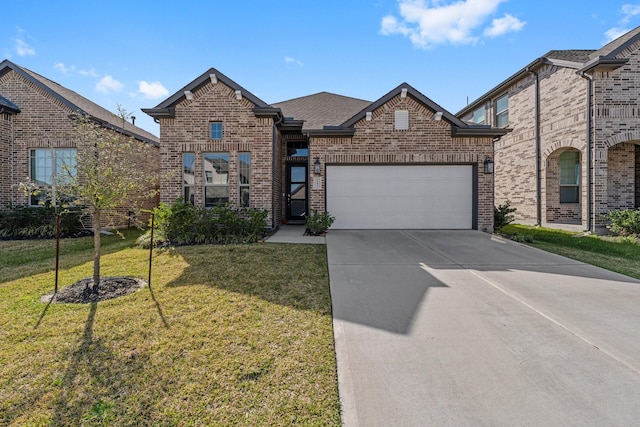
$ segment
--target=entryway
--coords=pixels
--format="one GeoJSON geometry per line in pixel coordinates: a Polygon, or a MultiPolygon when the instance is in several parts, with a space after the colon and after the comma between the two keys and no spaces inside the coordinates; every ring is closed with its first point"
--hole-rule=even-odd
{"type": "Polygon", "coordinates": [[[287,181],[286,186],[286,217],[288,222],[293,224],[298,223],[304,223],[308,209],[308,163],[288,163],[286,169],[286,177],[287,181]]]}

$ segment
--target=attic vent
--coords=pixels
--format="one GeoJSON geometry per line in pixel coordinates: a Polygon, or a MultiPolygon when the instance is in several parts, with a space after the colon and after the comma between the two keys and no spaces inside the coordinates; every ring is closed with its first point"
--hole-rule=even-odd
{"type": "Polygon", "coordinates": [[[395,113],[395,130],[408,130],[409,128],[409,111],[407,110],[396,110],[395,113]]]}

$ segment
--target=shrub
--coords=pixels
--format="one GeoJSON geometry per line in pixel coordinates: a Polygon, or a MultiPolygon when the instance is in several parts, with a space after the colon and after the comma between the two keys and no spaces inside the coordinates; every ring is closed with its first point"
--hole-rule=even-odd
{"type": "Polygon", "coordinates": [[[314,209],[309,216],[307,216],[306,222],[306,226],[312,234],[316,235],[325,233],[335,220],[335,219],[330,213],[326,212],[319,212],[314,209]]]}
{"type": "MultiPolygon", "coordinates": [[[[39,239],[54,238],[56,235],[56,218],[57,212],[55,207],[48,205],[44,206],[17,206],[8,211],[0,212],[0,238],[5,239],[39,239]]],[[[84,229],[82,222],[82,208],[64,209],[61,216],[61,236],[68,237],[88,234],[84,229]]]]}
{"type": "Polygon", "coordinates": [[[494,230],[498,231],[515,220],[514,216],[511,214],[518,209],[510,207],[510,201],[506,200],[505,204],[494,207],[494,230]]]}
{"type": "Polygon", "coordinates": [[[640,235],[640,209],[626,209],[622,210],[615,210],[602,215],[605,218],[610,222],[610,230],[617,235],[626,236],[636,236],[640,235]]]}
{"type": "MultiPolygon", "coordinates": [[[[244,208],[235,208],[227,204],[208,209],[203,207],[196,207],[179,199],[170,206],[162,203],[155,211],[155,218],[154,245],[161,245],[165,243],[170,243],[174,245],[213,244],[253,243],[264,237],[266,226],[267,212],[263,210],[244,208]]],[[[138,244],[145,247],[150,245],[150,229],[138,239],[138,244]]]]}

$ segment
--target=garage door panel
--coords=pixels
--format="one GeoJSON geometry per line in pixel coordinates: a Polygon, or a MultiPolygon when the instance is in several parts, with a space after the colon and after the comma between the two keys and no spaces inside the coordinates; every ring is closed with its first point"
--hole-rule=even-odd
{"type": "Polygon", "coordinates": [[[337,218],[332,228],[341,229],[401,229],[405,228],[422,229],[468,229],[472,227],[473,191],[472,166],[449,165],[427,166],[390,166],[327,166],[327,210],[337,218]]]}

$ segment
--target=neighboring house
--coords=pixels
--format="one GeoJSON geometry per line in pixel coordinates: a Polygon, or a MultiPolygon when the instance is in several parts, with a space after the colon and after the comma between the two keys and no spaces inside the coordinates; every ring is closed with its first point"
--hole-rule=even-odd
{"type": "Polygon", "coordinates": [[[516,221],[524,223],[548,225],[602,232],[607,222],[601,215],[611,210],[640,207],[640,43],[640,26],[597,50],[553,50],[532,62],[459,112],[457,116],[467,122],[509,128],[513,131],[495,143],[495,190],[496,204],[504,204],[508,199],[516,210],[516,221]]]}
{"type": "MultiPolygon", "coordinates": [[[[72,113],[84,112],[102,125],[118,133],[135,138],[143,143],[153,144],[156,148],[159,142],[157,137],[125,121],[121,118],[72,91],[36,73],[9,61],[5,60],[0,63],[0,210],[5,210],[17,205],[39,205],[39,198],[34,196],[29,197],[17,188],[19,184],[30,179],[43,185],[51,184],[62,163],[73,164],[76,160],[76,149],[74,141],[76,130],[71,118],[72,113]]],[[[139,166],[148,169],[150,174],[158,174],[158,158],[148,160],[139,166]]]]}
{"type": "Polygon", "coordinates": [[[154,108],[142,109],[160,123],[162,171],[175,174],[175,179],[161,181],[161,200],[170,204],[180,197],[196,205],[209,207],[222,202],[268,210],[268,226],[277,227],[281,222],[302,223],[311,210],[328,211],[336,217],[333,227],[360,229],[383,228],[436,229],[440,228],[493,230],[493,176],[484,172],[485,165],[492,162],[494,140],[506,134],[507,130],[465,123],[407,84],[400,85],[375,102],[371,102],[323,92],[305,97],[269,105],[218,71],[213,67],[154,108]]]}

